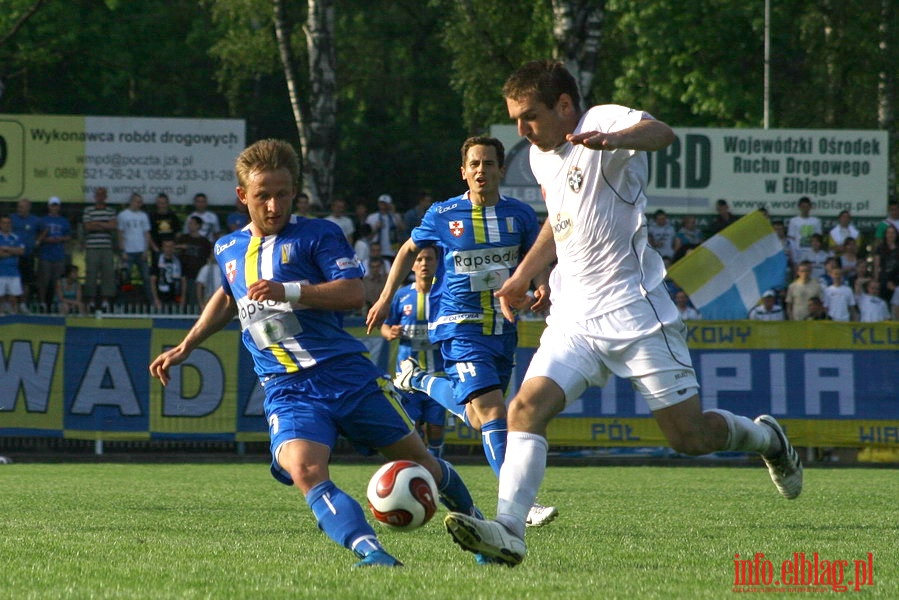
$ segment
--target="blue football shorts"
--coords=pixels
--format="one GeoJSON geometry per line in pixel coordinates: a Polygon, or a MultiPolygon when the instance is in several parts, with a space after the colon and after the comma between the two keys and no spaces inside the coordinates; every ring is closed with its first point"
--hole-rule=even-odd
{"type": "Polygon", "coordinates": [[[389,379],[378,367],[362,355],[347,355],[324,362],[307,372],[271,378],[264,383],[265,399],[264,406],[271,441],[272,473],[277,480],[291,486],[292,478],[276,463],[278,448],[286,442],[299,439],[319,443],[333,449],[338,436],[345,436],[361,453],[369,455],[400,440],[414,430],[414,425],[402,406],[402,401],[389,379]]]}
{"type": "Polygon", "coordinates": [[[483,335],[445,340],[441,342],[440,347],[444,360],[444,370],[453,383],[454,398],[458,404],[465,404],[475,397],[496,389],[501,390],[504,394],[509,384],[515,363],[514,358],[517,345],[517,331],[503,335],[489,336],[483,335]]]}
{"type": "Polygon", "coordinates": [[[433,425],[437,425],[444,426],[446,417],[446,409],[429,396],[423,392],[413,390],[412,392],[404,392],[404,406],[411,420],[416,423],[421,422],[433,425]]]}

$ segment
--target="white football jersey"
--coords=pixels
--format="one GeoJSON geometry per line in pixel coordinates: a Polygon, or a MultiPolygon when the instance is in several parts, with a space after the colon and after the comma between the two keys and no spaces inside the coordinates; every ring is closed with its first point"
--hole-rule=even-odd
{"type": "MultiPolygon", "coordinates": [[[[552,290],[553,316],[565,320],[584,320],[598,316],[633,302],[663,282],[665,270],[660,254],[648,245],[645,213],[647,200],[644,192],[648,178],[648,160],[645,152],[623,149],[612,151],[598,151],[567,143],[546,153],[533,145],[530,150],[530,160],[533,173],[543,189],[550,224],[553,228],[558,261],[553,278],[565,294],[552,290]]],[[[610,132],[625,129],[650,116],[646,113],[617,105],[602,105],[591,108],[583,116],[574,133],[596,130],[610,132]]]]}

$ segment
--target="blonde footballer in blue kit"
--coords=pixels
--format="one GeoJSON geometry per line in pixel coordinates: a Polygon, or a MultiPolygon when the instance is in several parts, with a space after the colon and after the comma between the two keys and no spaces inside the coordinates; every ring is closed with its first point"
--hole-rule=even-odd
{"type": "Polygon", "coordinates": [[[219,239],[214,251],[223,275],[223,286],[212,295],[198,320],[179,345],[160,354],[150,365],[151,374],[167,385],[170,370],[185,360],[193,349],[237,316],[241,322],[243,343],[253,358],[255,371],[265,391],[265,411],[270,430],[273,474],[278,481],[299,488],[316,517],[320,529],[337,543],[353,551],[360,559],[355,566],[399,566],[403,565],[384,550],[358,503],[330,480],[328,461],[339,434],[367,453],[377,450],[391,460],[406,459],[420,463],[435,477],[443,504],[469,514],[478,514],[463,482],[449,464],[430,455],[415,432],[397,393],[385,375],[364,356],[366,346],[342,329],[340,311],[359,309],[363,303],[362,270],[340,228],[328,221],[290,215],[299,173],[299,158],[288,143],[276,140],[262,140],[245,149],[236,160],[237,198],[247,206],[251,224],[219,239]]]}
{"type": "Polygon", "coordinates": [[[474,520],[463,514],[448,514],[444,523],[459,546],[514,566],[522,561],[527,551],[524,537],[526,516],[543,479],[548,448],[547,428],[550,421],[589,386],[602,386],[612,374],[629,379],[646,400],[663,434],[675,450],[696,456],[726,449],[761,453],[777,490],[786,498],[796,498],[802,490],[802,465],[779,423],[767,414],[751,419],[718,409],[702,410],[697,381],[685,340],[685,328],[664,285],[664,268],[660,254],[649,246],[645,216],[648,163],[645,152],[662,149],[675,141],[673,130],[647,113],[617,105],[601,105],[582,112],[576,81],[559,61],[534,61],[524,65],[509,77],[503,91],[510,117],[517,123],[519,134],[531,141],[530,165],[543,191],[548,213],[547,221],[531,251],[497,292],[505,315],[527,301],[528,279],[557,259],[550,283],[551,315],[521,387],[509,406],[507,457],[500,474],[496,521],[474,520]]]}

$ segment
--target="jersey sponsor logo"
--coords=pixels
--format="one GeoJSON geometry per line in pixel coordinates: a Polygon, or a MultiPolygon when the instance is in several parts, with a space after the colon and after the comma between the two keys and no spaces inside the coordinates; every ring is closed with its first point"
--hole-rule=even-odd
{"type": "Polygon", "coordinates": [[[457,220],[453,221],[450,221],[448,225],[451,232],[453,236],[458,238],[462,236],[464,232],[464,222],[457,220]]]}
{"type": "Polygon", "coordinates": [[[445,315],[438,318],[434,321],[428,324],[428,329],[434,329],[439,325],[471,321],[479,322],[483,320],[483,314],[479,313],[458,313],[460,314],[445,315]]]}
{"type": "Polygon", "coordinates": [[[453,260],[456,273],[473,273],[486,270],[492,270],[504,267],[511,269],[517,266],[519,261],[519,245],[513,246],[495,247],[466,251],[454,251],[453,260]]]}
{"type": "Polygon", "coordinates": [[[225,250],[229,248],[235,244],[237,240],[232,238],[228,243],[224,244],[215,244],[215,254],[218,255],[225,250]]]}
{"type": "Polygon", "coordinates": [[[227,262],[225,267],[227,279],[229,283],[234,283],[237,276],[237,260],[232,260],[227,262]]]}
{"type": "Polygon", "coordinates": [[[344,257],[336,260],[336,264],[338,268],[342,270],[359,267],[359,260],[355,257],[350,258],[348,257],[344,257]]]}
{"type": "Polygon", "coordinates": [[[292,312],[289,303],[273,300],[258,301],[250,300],[245,296],[238,301],[238,317],[244,327],[254,322],[271,314],[272,309],[279,307],[283,311],[285,307],[292,312]]]}
{"type": "Polygon", "coordinates": [[[561,242],[569,238],[573,232],[574,226],[573,219],[568,212],[560,212],[550,219],[554,237],[557,242],[561,242]]]}
{"type": "Polygon", "coordinates": [[[572,167],[569,171],[567,177],[567,182],[569,187],[574,193],[578,193],[580,191],[583,180],[583,171],[577,167],[572,167]]]}

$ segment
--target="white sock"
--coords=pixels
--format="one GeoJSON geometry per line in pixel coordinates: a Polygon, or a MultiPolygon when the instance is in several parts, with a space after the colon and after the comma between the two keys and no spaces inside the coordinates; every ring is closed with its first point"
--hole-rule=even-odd
{"type": "Polygon", "coordinates": [[[506,457],[500,472],[499,491],[496,520],[520,537],[524,538],[525,522],[529,511],[535,500],[545,472],[548,444],[547,439],[539,435],[525,432],[510,431],[507,438],[506,457]]]}
{"type": "Polygon", "coordinates": [[[721,409],[711,409],[705,412],[714,412],[723,418],[727,424],[729,433],[727,443],[724,450],[733,451],[748,451],[766,454],[770,449],[774,435],[774,431],[766,425],[755,422],[747,417],[737,415],[721,409]]]}

